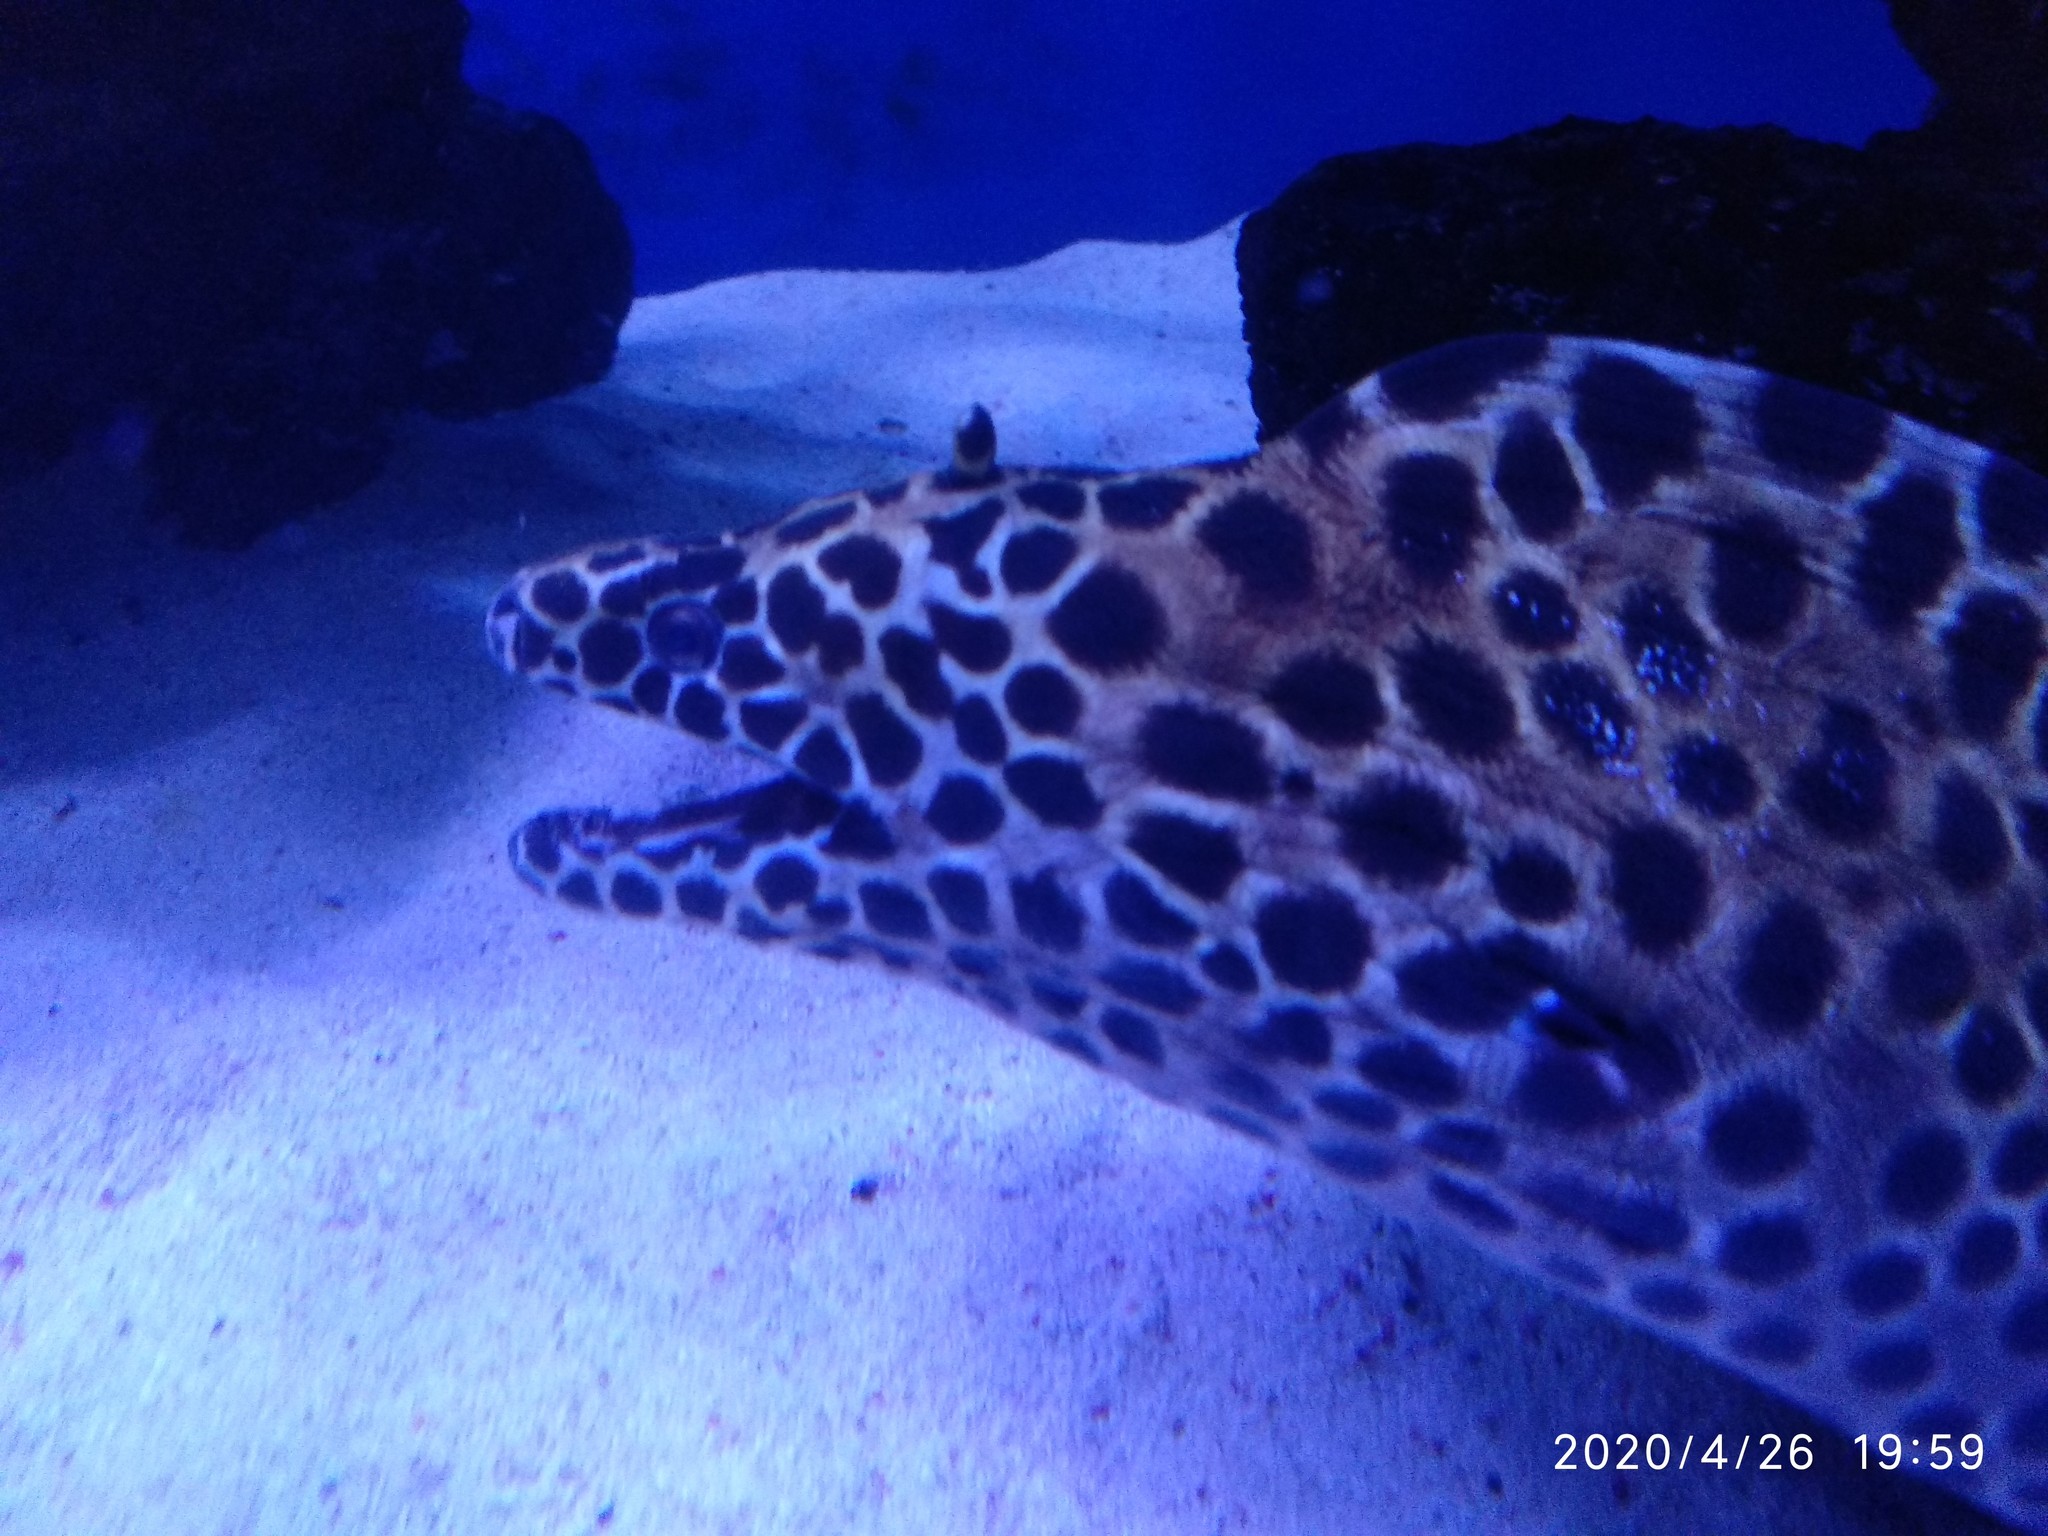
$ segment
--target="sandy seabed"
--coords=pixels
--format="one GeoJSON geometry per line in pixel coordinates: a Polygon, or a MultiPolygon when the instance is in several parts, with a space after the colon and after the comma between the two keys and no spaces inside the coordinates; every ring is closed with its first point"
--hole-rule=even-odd
{"type": "Polygon", "coordinates": [[[935,989],[685,930],[594,918],[536,899],[507,869],[504,840],[532,812],[561,805],[639,806],[759,774],[669,733],[543,694],[497,672],[482,647],[483,608],[515,566],[595,538],[745,524],[802,498],[939,463],[969,401],[993,410],[1004,461],[1141,465],[1226,456],[1252,447],[1229,229],[1180,248],[1087,244],[1000,274],[764,274],[639,304],[605,384],[495,422],[412,427],[392,471],[363,496],[232,557],[176,550],[140,523],[136,475],[113,451],[86,453],[0,504],[0,1491],[0,1531],[162,1535],[313,1532],[950,1533],[1871,1532],[1894,1529],[1882,1493],[1818,1474],[1553,1472],[1558,1432],[1762,1433],[1814,1426],[1712,1366],[1488,1264],[1450,1238],[1384,1220],[1355,1192],[1093,1074],[935,989]]]}

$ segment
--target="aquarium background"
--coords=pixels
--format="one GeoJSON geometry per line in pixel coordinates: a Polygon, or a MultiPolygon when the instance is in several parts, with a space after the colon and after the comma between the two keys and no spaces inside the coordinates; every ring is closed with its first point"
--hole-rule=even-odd
{"type": "MultiPolygon", "coordinates": [[[[1417,141],[1478,142],[1573,115],[1778,125],[1844,144],[1915,123],[1930,97],[1878,2],[940,5],[476,6],[465,76],[484,95],[559,116],[589,147],[639,250],[634,306],[605,379],[529,408],[409,412],[342,491],[274,503],[206,549],[150,505],[163,419],[138,406],[89,422],[64,460],[0,493],[0,1209],[0,1532],[870,1533],[1498,1532],[1989,1533],[1995,1524],[1934,1486],[1858,1478],[1560,1478],[1551,1467],[1559,1427],[1824,1430],[1754,1384],[1377,1207],[1366,1194],[1091,1072],[927,984],[757,948],[715,931],[595,920],[535,897],[507,869],[507,833],[551,805],[651,806],[752,780],[752,765],[503,677],[481,643],[486,606],[517,567],[593,540],[741,527],[837,487],[880,484],[943,463],[963,405],[992,408],[1004,462],[1156,467],[1253,449],[1233,223],[1326,155],[1417,141]]],[[[351,379],[329,341],[382,334],[336,302],[295,348],[255,338],[269,370],[229,371],[236,406],[351,379]]],[[[133,289],[66,296],[113,345],[180,301],[153,256],[136,255],[133,289]]],[[[367,282],[364,246],[314,252],[367,282]]],[[[193,268],[248,281],[228,250],[193,268]]],[[[279,455],[334,432],[316,415],[279,455]]]]}
{"type": "Polygon", "coordinates": [[[641,0],[568,7],[536,0],[475,3],[466,76],[484,94],[560,117],[584,139],[633,231],[640,293],[666,292],[739,272],[788,267],[949,269],[1013,264],[1079,239],[1188,240],[1268,200],[1314,163],[1331,155],[1416,140],[1473,144],[1573,115],[1623,120],[1649,115],[1692,126],[1774,123],[1805,136],[1848,143],[1918,122],[1931,90],[1892,32],[1879,0],[1715,0],[1646,4],[1639,0],[1187,0],[1084,0],[1039,4],[913,0],[881,7],[804,3],[697,6],[641,0]]]}

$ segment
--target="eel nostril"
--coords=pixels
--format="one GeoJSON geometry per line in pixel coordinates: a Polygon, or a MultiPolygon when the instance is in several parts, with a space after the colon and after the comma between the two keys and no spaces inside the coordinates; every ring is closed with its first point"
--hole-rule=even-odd
{"type": "Polygon", "coordinates": [[[704,672],[716,657],[723,637],[723,621],[705,604],[696,600],[677,598],[662,603],[652,610],[645,622],[646,647],[653,659],[676,674],[704,672]]]}

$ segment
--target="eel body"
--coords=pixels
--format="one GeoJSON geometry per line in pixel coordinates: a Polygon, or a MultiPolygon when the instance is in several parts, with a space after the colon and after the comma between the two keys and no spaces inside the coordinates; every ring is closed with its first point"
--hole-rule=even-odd
{"type": "Polygon", "coordinates": [[[757,787],[648,813],[553,811],[513,835],[512,860],[535,887],[587,909],[724,926],[746,939],[930,976],[1084,1062],[1281,1148],[1759,1380],[1845,1429],[1914,1444],[1922,1471],[2011,1520],[2048,1530],[2048,709],[2042,701],[2048,484],[2011,461],[1865,403],[1739,367],[1611,341],[1503,336],[1445,346],[1380,372],[1249,458],[1138,474],[1000,467],[986,415],[969,418],[950,467],[889,489],[819,498],[762,527],[697,543],[654,538],[587,549],[522,571],[488,615],[494,654],[518,674],[763,759],[757,787]],[[1933,1468],[1935,1443],[1980,1465],[1933,1468]]]}

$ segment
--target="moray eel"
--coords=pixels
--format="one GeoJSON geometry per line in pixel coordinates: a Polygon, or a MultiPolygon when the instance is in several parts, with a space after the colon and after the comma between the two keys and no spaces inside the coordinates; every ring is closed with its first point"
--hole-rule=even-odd
{"type": "Polygon", "coordinates": [[[555,689],[749,751],[773,766],[756,788],[641,815],[559,810],[512,836],[514,865],[538,889],[588,909],[725,926],[745,938],[933,977],[1070,1055],[1319,1166],[1755,1379],[1855,1434],[1887,1430],[1982,1464],[1940,1480],[2012,1521],[2048,1530],[2048,925],[2048,707],[2040,701],[2048,483],[2011,461],[1860,401],[1735,366],[1618,342],[1519,335],[1455,343],[1382,370],[1248,458],[1145,473],[1003,469],[984,413],[961,428],[952,466],[887,489],[825,497],[739,535],[603,545],[523,570],[489,612],[488,641],[503,666],[555,689]]]}

